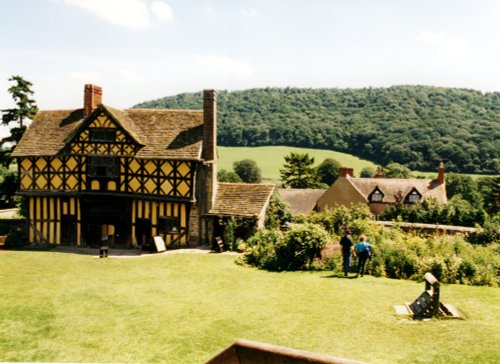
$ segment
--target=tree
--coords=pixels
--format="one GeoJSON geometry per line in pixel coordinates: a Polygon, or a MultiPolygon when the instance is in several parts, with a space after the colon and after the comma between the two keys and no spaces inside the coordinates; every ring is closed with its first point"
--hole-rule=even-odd
{"type": "Polygon", "coordinates": [[[33,118],[38,110],[34,99],[29,97],[34,93],[31,89],[32,83],[23,79],[21,76],[13,76],[8,80],[16,83],[8,89],[17,107],[14,108],[2,110],[2,125],[8,125],[12,122],[17,123],[17,126],[11,127],[9,136],[1,140],[1,145],[8,143],[13,144],[4,156],[4,165],[8,166],[10,163],[10,152],[20,140],[26,129],[25,120],[33,118]]]}
{"type": "Polygon", "coordinates": [[[339,162],[331,158],[326,158],[317,168],[316,174],[320,182],[328,185],[329,186],[338,178],[339,172],[341,165],[339,162]]]}
{"type": "Polygon", "coordinates": [[[398,163],[390,163],[385,166],[385,167],[383,171],[385,179],[386,178],[410,178],[411,174],[411,172],[407,167],[402,165],[398,163]]]}
{"type": "Polygon", "coordinates": [[[375,175],[375,171],[373,168],[369,167],[364,167],[360,172],[360,177],[363,178],[373,178],[375,175]]]}
{"type": "Polygon", "coordinates": [[[261,171],[258,167],[255,161],[248,159],[244,159],[246,160],[237,161],[233,163],[233,168],[236,173],[241,179],[243,182],[250,183],[257,183],[261,182],[261,171]]]}
{"type": "Polygon", "coordinates": [[[18,185],[17,173],[6,168],[0,165],[0,208],[10,207],[14,206],[16,201],[15,197],[15,193],[18,185]]]}
{"type": "Polygon", "coordinates": [[[285,161],[284,168],[279,170],[281,178],[284,187],[299,188],[314,188],[318,187],[319,183],[313,166],[314,162],[314,158],[309,156],[307,153],[303,154],[293,152],[284,157],[285,161]]]}
{"type": "Polygon", "coordinates": [[[498,214],[500,211],[500,177],[484,177],[477,179],[478,192],[482,195],[484,209],[492,216],[498,214]]]}
{"type": "Polygon", "coordinates": [[[472,204],[472,206],[477,207],[482,207],[483,203],[482,197],[480,192],[479,192],[477,183],[469,176],[459,174],[449,173],[446,177],[446,189],[448,200],[455,196],[459,195],[465,200],[472,204]]]}
{"type": "Polygon", "coordinates": [[[228,171],[224,169],[221,169],[217,174],[218,181],[220,182],[224,182],[241,183],[242,181],[238,174],[237,174],[233,171],[228,171]]]}

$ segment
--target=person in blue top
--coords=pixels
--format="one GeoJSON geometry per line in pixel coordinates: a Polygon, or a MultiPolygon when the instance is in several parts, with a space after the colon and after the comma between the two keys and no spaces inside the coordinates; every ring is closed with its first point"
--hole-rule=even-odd
{"type": "Polygon", "coordinates": [[[358,257],[358,264],[356,278],[360,273],[362,278],[365,271],[365,266],[367,259],[371,259],[372,251],[372,245],[366,242],[366,236],[362,234],[359,239],[361,240],[356,244],[355,249],[356,256],[358,257]]]}

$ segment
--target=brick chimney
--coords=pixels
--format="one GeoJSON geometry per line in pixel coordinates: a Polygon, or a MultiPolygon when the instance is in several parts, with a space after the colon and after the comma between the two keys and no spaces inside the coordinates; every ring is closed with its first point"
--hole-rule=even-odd
{"type": "Polygon", "coordinates": [[[203,151],[204,149],[203,157],[205,161],[217,161],[217,140],[216,142],[217,134],[217,121],[216,90],[203,90],[203,110],[204,118],[203,141],[203,151]]]}
{"type": "Polygon", "coordinates": [[[211,246],[214,240],[214,218],[207,215],[213,206],[217,192],[217,121],[216,90],[203,90],[203,141],[202,158],[203,160],[201,178],[199,185],[201,189],[199,196],[200,205],[199,206],[199,213],[202,220],[199,228],[201,241],[202,244],[211,246]]]}
{"type": "Polygon", "coordinates": [[[440,184],[444,184],[445,180],[445,167],[443,162],[440,162],[438,169],[438,183],[440,184]]]}
{"type": "Polygon", "coordinates": [[[374,178],[382,178],[384,177],[383,170],[381,167],[378,167],[376,172],[374,176],[374,178]]]}
{"type": "Polygon", "coordinates": [[[102,102],[102,88],[98,86],[90,84],[85,84],[84,91],[84,117],[90,115],[102,102]]]}
{"type": "Polygon", "coordinates": [[[353,177],[353,168],[349,168],[341,167],[339,170],[339,177],[346,177],[348,175],[352,177],[353,177]]]}

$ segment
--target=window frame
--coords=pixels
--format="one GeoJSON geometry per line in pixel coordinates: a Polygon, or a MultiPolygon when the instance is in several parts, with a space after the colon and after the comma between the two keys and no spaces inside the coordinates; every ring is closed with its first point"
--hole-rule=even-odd
{"type": "Polygon", "coordinates": [[[112,128],[89,128],[89,141],[91,142],[104,143],[114,143],[116,139],[116,129],[112,128]]]}
{"type": "Polygon", "coordinates": [[[383,203],[384,198],[385,196],[379,188],[378,185],[372,192],[369,197],[369,201],[372,203],[383,203]],[[381,196],[381,199],[379,200],[375,200],[373,197],[375,196],[381,196]]]}
{"type": "Polygon", "coordinates": [[[407,194],[405,201],[410,204],[414,204],[420,202],[422,198],[422,196],[419,192],[419,191],[414,188],[407,194]],[[417,200],[411,200],[415,197],[417,197],[417,200]]]}
{"type": "Polygon", "coordinates": [[[158,216],[157,225],[157,230],[158,234],[179,234],[180,232],[180,219],[179,217],[171,216],[158,216]]]}
{"type": "Polygon", "coordinates": [[[86,161],[87,177],[92,178],[97,178],[114,179],[119,178],[119,164],[118,157],[112,156],[88,156],[86,161]]]}

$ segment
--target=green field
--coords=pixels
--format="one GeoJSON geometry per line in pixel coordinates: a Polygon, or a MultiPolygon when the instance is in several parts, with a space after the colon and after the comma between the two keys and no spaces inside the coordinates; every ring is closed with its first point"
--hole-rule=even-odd
{"type": "Polygon", "coordinates": [[[206,254],[171,254],[125,259],[97,259],[93,256],[47,252],[0,251],[0,361],[51,362],[115,362],[202,363],[239,338],[376,363],[496,363],[500,361],[500,288],[444,285],[441,290],[442,300],[465,313],[467,320],[446,320],[412,321],[396,315],[393,306],[414,300],[423,291],[423,283],[368,277],[360,279],[342,279],[329,272],[294,272],[272,273],[236,265],[234,255],[206,254]]]}
{"type": "Polygon", "coordinates": [[[306,153],[315,158],[315,166],[319,165],[325,158],[332,158],[340,162],[342,166],[346,167],[353,168],[355,175],[359,175],[362,168],[369,167],[376,169],[377,165],[369,161],[358,158],[349,154],[326,150],[301,148],[281,146],[251,147],[226,147],[218,146],[219,160],[218,169],[233,170],[233,162],[245,159],[251,159],[255,161],[261,170],[263,179],[276,182],[280,180],[279,169],[283,168],[284,160],[284,156],[292,152],[299,153],[306,153]]]}
{"type": "MultiPolygon", "coordinates": [[[[219,146],[218,151],[219,157],[218,170],[224,169],[229,171],[233,169],[233,162],[245,159],[251,159],[255,161],[261,170],[264,181],[280,182],[279,169],[283,168],[284,160],[284,156],[292,152],[299,153],[306,153],[315,158],[315,166],[319,165],[325,158],[332,158],[338,161],[344,167],[354,168],[354,175],[358,177],[361,170],[366,167],[370,167],[376,170],[377,166],[375,163],[365,160],[359,158],[349,154],[327,150],[302,148],[282,146],[250,147],[227,147],[219,146]]],[[[426,178],[436,178],[437,174],[437,165],[436,172],[424,172],[414,171],[413,176],[423,176],[426,178]]],[[[470,174],[465,174],[475,178],[490,175],[470,174]]]]}

